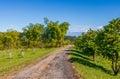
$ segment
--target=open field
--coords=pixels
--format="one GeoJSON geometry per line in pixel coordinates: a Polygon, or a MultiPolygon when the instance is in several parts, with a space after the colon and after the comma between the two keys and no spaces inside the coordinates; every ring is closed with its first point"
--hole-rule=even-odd
{"type": "Polygon", "coordinates": [[[97,56],[96,61],[97,62],[93,62],[91,57],[86,56],[79,52],[76,52],[76,50],[71,50],[70,61],[73,62],[73,66],[74,65],[77,72],[81,75],[82,75],[83,78],[88,79],[120,79],[120,74],[119,72],[117,76],[113,76],[113,72],[111,68],[111,62],[105,59],[100,56],[97,56]]]}
{"type": "Polygon", "coordinates": [[[49,48],[45,49],[45,48],[40,49],[36,48],[37,49],[32,50],[34,49],[29,49],[25,50],[24,55],[24,59],[21,54],[21,50],[19,49],[17,50],[15,49],[7,51],[0,51],[0,76],[2,76],[10,74],[12,72],[14,72],[20,70],[22,68],[23,68],[28,65],[32,63],[36,62],[41,59],[51,54],[52,53],[54,53],[52,52],[56,50],[59,48],[49,48]],[[13,53],[12,54],[13,59],[12,57],[10,60],[9,52],[13,53]]]}

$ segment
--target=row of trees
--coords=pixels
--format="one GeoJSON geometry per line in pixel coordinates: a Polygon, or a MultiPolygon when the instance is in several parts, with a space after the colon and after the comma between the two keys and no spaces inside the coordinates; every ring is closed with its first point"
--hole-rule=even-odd
{"type": "Polygon", "coordinates": [[[82,36],[80,36],[76,39],[74,45],[75,43],[76,48],[80,50],[85,54],[93,57],[93,60],[94,62],[97,55],[101,55],[105,58],[109,59],[111,61],[112,69],[114,73],[114,75],[117,75],[120,69],[119,59],[120,49],[120,18],[116,18],[118,19],[114,19],[110,21],[108,25],[102,27],[104,28],[96,31],[91,29],[89,29],[86,33],[82,33],[82,36]]]}
{"type": "Polygon", "coordinates": [[[58,47],[65,45],[65,43],[68,44],[64,39],[64,37],[66,34],[69,27],[69,23],[67,22],[60,23],[57,21],[53,22],[55,21],[48,20],[47,18],[44,18],[44,20],[45,24],[35,24],[31,23],[27,26],[22,29],[23,31],[24,32],[19,32],[15,30],[9,29],[11,30],[7,30],[7,32],[0,32],[0,49],[4,49],[17,48],[26,48],[41,47],[56,47],[60,46],[58,47]]]}

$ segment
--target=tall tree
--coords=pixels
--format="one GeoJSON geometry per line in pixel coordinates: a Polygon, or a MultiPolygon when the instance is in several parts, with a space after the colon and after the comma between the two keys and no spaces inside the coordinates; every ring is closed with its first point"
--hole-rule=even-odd
{"type": "Polygon", "coordinates": [[[82,36],[78,37],[75,41],[75,43],[74,43],[77,48],[83,52],[84,52],[84,54],[89,56],[93,56],[93,61],[95,61],[97,51],[96,38],[97,34],[96,31],[95,31],[91,29],[89,29],[86,33],[82,33],[82,36]]]}
{"type": "Polygon", "coordinates": [[[88,50],[89,55],[92,55],[93,57],[93,61],[95,61],[97,51],[96,38],[97,34],[96,31],[95,31],[91,29],[89,29],[87,33],[86,41],[87,45],[87,49],[85,50],[88,50]]]}
{"type": "Polygon", "coordinates": [[[112,64],[112,69],[114,73],[114,75],[117,75],[120,69],[120,64],[118,63],[119,61],[118,57],[119,59],[120,44],[120,18],[116,18],[118,19],[114,19],[111,21],[110,22],[108,25],[104,26],[104,31],[99,34],[100,35],[99,38],[100,36],[99,40],[101,43],[100,47],[101,45],[104,47],[101,47],[102,51],[102,55],[106,58],[109,58],[107,59],[111,60],[112,64]]]}
{"type": "Polygon", "coordinates": [[[52,45],[55,46],[62,46],[64,42],[64,37],[67,32],[69,24],[70,23],[64,22],[60,24],[59,23],[58,21],[53,22],[55,21],[49,21],[49,20],[45,18],[45,20],[44,18],[46,26],[45,31],[43,35],[44,40],[45,42],[50,44],[51,47],[52,45]],[[54,44],[53,45],[53,43],[54,43],[54,44]]]}
{"type": "Polygon", "coordinates": [[[59,39],[61,41],[59,42],[61,46],[62,46],[64,42],[64,38],[66,34],[68,29],[69,29],[69,25],[71,25],[67,22],[64,22],[60,24],[59,27],[61,31],[61,35],[59,39]]]}
{"type": "Polygon", "coordinates": [[[34,46],[34,47],[38,45],[38,42],[40,42],[41,36],[43,34],[44,30],[44,25],[40,24],[34,24],[30,23],[29,25],[23,28],[23,31],[24,37],[21,39],[26,40],[28,45],[27,46],[29,47],[34,46]],[[23,39],[23,38],[24,38],[25,39],[23,39]]]}
{"type": "Polygon", "coordinates": [[[50,21],[47,25],[46,29],[44,33],[44,38],[47,44],[48,43],[52,44],[56,46],[57,46],[57,43],[59,39],[61,36],[61,32],[57,23],[52,21],[50,21]],[[54,43],[56,44],[53,44],[54,43]]]}

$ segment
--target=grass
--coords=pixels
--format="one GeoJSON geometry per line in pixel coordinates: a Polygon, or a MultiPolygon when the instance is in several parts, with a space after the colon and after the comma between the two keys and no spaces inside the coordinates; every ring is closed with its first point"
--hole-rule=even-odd
{"type": "Polygon", "coordinates": [[[52,52],[56,50],[59,48],[45,48],[47,49],[44,48],[40,49],[36,48],[36,50],[35,48],[33,52],[33,49],[28,49],[24,51],[24,59],[21,54],[21,49],[14,49],[7,51],[9,50],[5,51],[7,50],[1,51],[0,52],[0,76],[4,76],[10,74],[12,72],[17,71],[34,62],[36,62],[41,59],[51,54],[52,53],[54,53],[52,52]],[[13,58],[10,59],[9,52],[13,52],[12,53],[13,58]]]}
{"type": "Polygon", "coordinates": [[[111,61],[108,60],[101,57],[102,56],[98,56],[97,55],[96,60],[95,62],[92,61],[92,57],[89,57],[84,55],[80,52],[75,50],[71,50],[70,59],[71,63],[72,61],[74,66],[75,66],[75,70],[77,71],[79,75],[82,75],[84,79],[120,79],[120,74],[119,72],[117,76],[113,76],[113,72],[111,68],[111,61]]]}

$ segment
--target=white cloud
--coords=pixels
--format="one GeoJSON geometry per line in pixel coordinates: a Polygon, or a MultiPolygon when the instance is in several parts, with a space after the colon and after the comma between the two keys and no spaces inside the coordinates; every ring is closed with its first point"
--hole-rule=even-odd
{"type": "Polygon", "coordinates": [[[22,27],[21,27],[17,25],[10,25],[8,26],[4,25],[0,25],[1,28],[0,29],[1,32],[5,32],[9,29],[18,30],[16,31],[22,32],[22,27]],[[7,27],[4,27],[5,26],[7,27]]]}
{"type": "Polygon", "coordinates": [[[103,29],[103,26],[98,26],[98,29],[103,29]]]}
{"type": "Polygon", "coordinates": [[[69,27],[69,31],[72,32],[86,32],[90,27],[91,26],[83,25],[72,25],[69,27]]]}
{"type": "Polygon", "coordinates": [[[87,32],[90,28],[94,30],[102,29],[103,27],[104,26],[100,26],[88,25],[72,25],[69,27],[69,31],[72,32],[87,32]]]}

